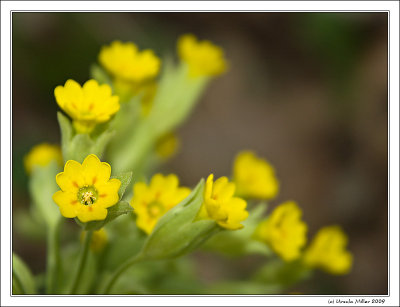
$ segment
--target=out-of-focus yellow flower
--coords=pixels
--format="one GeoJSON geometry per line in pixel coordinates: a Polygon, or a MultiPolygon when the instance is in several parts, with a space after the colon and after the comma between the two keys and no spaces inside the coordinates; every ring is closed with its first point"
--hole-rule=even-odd
{"type": "Polygon", "coordinates": [[[347,235],[344,232],[339,226],[334,225],[322,228],[316,235],[310,245],[305,251],[303,259],[305,264],[311,267],[314,267],[322,269],[329,273],[339,275],[348,273],[351,268],[353,259],[352,255],[346,248],[348,241],[347,235]]]}
{"type": "Polygon", "coordinates": [[[149,185],[142,182],[136,183],[133,188],[134,193],[131,204],[137,216],[137,221],[136,219],[137,226],[148,234],[150,234],[160,218],[169,210],[178,204],[190,194],[190,189],[185,187],[179,187],[179,180],[177,176],[173,174],[164,177],[162,174],[157,174],[153,176],[149,185]]]}
{"type": "Polygon", "coordinates": [[[53,196],[54,202],[59,206],[61,214],[65,217],[70,218],[78,217],[81,222],[88,222],[94,220],[104,220],[108,213],[106,208],[113,206],[119,201],[118,191],[121,184],[120,180],[116,179],[110,179],[111,172],[111,168],[109,164],[105,162],[101,162],[96,155],[92,154],[85,158],[82,164],[72,160],[67,161],[64,168],[64,172],[59,173],[56,177],[56,181],[61,190],[56,192],[53,196]]]}
{"type": "Polygon", "coordinates": [[[73,124],[78,133],[89,133],[92,131],[96,124],[105,122],[109,120],[111,116],[115,114],[120,109],[119,96],[112,96],[111,86],[105,84],[99,85],[96,80],[89,80],[82,87],[75,81],[70,79],[66,81],[65,86],[57,86],[54,92],[56,100],[61,109],[65,111],[73,120],[73,124]]]}
{"type": "Polygon", "coordinates": [[[217,76],[223,73],[227,70],[227,63],[224,57],[224,53],[223,49],[206,40],[202,41],[198,41],[194,35],[190,34],[186,34],[179,38],[177,46],[179,56],[181,60],[187,63],[189,67],[189,77],[209,76],[207,77],[217,76]]]}
{"type": "Polygon", "coordinates": [[[99,55],[99,61],[104,68],[115,78],[137,83],[146,81],[155,77],[159,73],[161,61],[154,53],[151,49],[140,51],[136,45],[130,42],[124,43],[120,41],[114,41],[108,46],[103,46],[99,55]]]}
{"type": "Polygon", "coordinates": [[[248,218],[248,214],[246,208],[247,204],[245,200],[233,196],[235,191],[235,183],[229,182],[227,177],[221,177],[214,182],[213,179],[213,174],[210,174],[207,179],[204,191],[204,202],[200,210],[199,218],[207,218],[215,220],[221,227],[232,230],[235,230],[243,228],[241,222],[248,218]]]}
{"type": "Polygon", "coordinates": [[[173,132],[167,134],[160,138],[156,145],[156,151],[157,155],[163,159],[167,159],[174,155],[177,151],[179,146],[179,140],[175,133],[171,133],[173,132]]]}
{"type": "Polygon", "coordinates": [[[35,166],[45,166],[49,164],[53,160],[57,162],[62,167],[63,161],[61,150],[58,145],[54,145],[43,143],[33,147],[30,151],[24,158],[24,165],[27,173],[30,174],[35,166]]]}
{"type": "Polygon", "coordinates": [[[276,197],[279,189],[279,183],[275,175],[273,167],[265,160],[257,157],[252,151],[242,151],[237,156],[234,162],[233,173],[233,179],[236,184],[237,190],[237,195],[248,198],[269,199],[276,197]]]}
{"type": "Polygon", "coordinates": [[[269,217],[265,221],[261,222],[255,232],[255,238],[256,238],[266,243],[285,261],[292,261],[300,257],[301,249],[306,243],[307,237],[306,239],[307,226],[301,219],[302,214],[301,210],[294,201],[288,201],[276,207],[269,217]]]}
{"type": "MultiPolygon", "coordinates": [[[[97,253],[102,251],[105,247],[108,241],[108,237],[107,233],[104,228],[101,228],[100,230],[94,231],[90,242],[90,248],[93,252],[97,253]]],[[[80,239],[82,243],[87,232],[83,231],[82,230],[80,239]]]]}

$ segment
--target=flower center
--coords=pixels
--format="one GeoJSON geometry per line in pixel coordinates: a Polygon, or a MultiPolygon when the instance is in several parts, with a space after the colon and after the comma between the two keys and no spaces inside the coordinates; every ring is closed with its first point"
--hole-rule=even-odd
{"type": "Polygon", "coordinates": [[[152,217],[157,217],[163,214],[165,210],[165,208],[162,203],[161,203],[157,201],[152,201],[154,202],[149,203],[147,207],[148,214],[152,217]]]}
{"type": "Polygon", "coordinates": [[[78,199],[79,202],[84,205],[91,205],[95,203],[98,197],[98,193],[96,189],[92,186],[85,186],[81,188],[80,188],[77,195],[78,199]]]}

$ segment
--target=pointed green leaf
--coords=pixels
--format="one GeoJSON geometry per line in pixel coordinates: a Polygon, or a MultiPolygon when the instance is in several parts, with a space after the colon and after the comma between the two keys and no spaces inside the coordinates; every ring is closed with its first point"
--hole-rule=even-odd
{"type": "Polygon", "coordinates": [[[35,294],[36,292],[35,280],[29,268],[20,257],[13,253],[12,263],[13,281],[13,294],[35,294]]]}
{"type": "Polygon", "coordinates": [[[73,131],[71,123],[69,119],[60,112],[57,112],[57,116],[60,128],[61,134],[61,144],[64,161],[67,161],[68,150],[68,146],[70,141],[72,137],[73,131]]]}
{"type": "Polygon", "coordinates": [[[126,189],[130,183],[132,178],[132,172],[127,172],[114,176],[110,177],[113,178],[117,179],[121,181],[121,185],[119,190],[118,193],[121,200],[126,190],[126,189]]]}

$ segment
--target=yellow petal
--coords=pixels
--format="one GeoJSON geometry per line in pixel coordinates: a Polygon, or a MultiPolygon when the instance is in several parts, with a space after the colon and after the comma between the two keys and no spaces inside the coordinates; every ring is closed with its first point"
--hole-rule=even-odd
{"type": "Polygon", "coordinates": [[[77,199],[76,194],[66,192],[58,191],[53,195],[53,199],[55,203],[59,206],[61,214],[65,217],[68,218],[72,218],[76,217],[78,209],[79,209],[80,205],[77,199]]]}
{"type": "Polygon", "coordinates": [[[119,201],[119,197],[118,192],[121,185],[121,181],[117,179],[114,178],[110,180],[105,184],[96,187],[98,191],[98,199],[96,203],[99,207],[100,206],[104,208],[107,208],[114,205],[119,201]]]}
{"type": "Polygon", "coordinates": [[[95,220],[103,220],[106,218],[107,214],[107,209],[94,205],[90,206],[81,206],[79,211],[77,214],[78,219],[82,222],[87,222],[95,220]]]}

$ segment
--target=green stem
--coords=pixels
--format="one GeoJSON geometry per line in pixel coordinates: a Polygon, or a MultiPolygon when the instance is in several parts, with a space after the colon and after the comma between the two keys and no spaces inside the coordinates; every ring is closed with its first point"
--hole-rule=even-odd
{"type": "Polygon", "coordinates": [[[106,285],[105,287],[104,294],[108,294],[117,280],[124,271],[134,264],[139,262],[143,260],[144,259],[140,256],[142,255],[137,255],[127,261],[117,268],[117,269],[111,277],[109,281],[106,285]]]}
{"type": "Polygon", "coordinates": [[[93,231],[87,231],[85,237],[83,245],[83,248],[81,253],[77,270],[74,277],[70,292],[70,294],[76,294],[76,290],[78,286],[84,267],[87,257],[89,249],[90,243],[93,233],[93,231]]]}
{"type": "Polygon", "coordinates": [[[56,294],[58,279],[60,261],[59,242],[59,235],[61,223],[61,218],[53,226],[48,228],[47,241],[47,269],[46,286],[46,290],[47,294],[56,294]]]}

